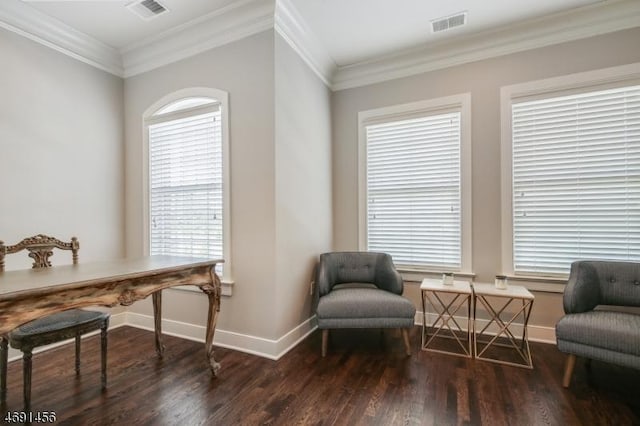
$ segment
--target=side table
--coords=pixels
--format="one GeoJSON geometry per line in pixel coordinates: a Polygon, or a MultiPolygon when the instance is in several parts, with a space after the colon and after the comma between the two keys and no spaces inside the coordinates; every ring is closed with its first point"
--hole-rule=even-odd
{"type": "Polygon", "coordinates": [[[505,289],[498,289],[492,284],[473,283],[474,297],[474,353],[476,358],[493,362],[532,369],[533,365],[528,340],[528,322],[535,297],[525,287],[510,285],[505,289]],[[518,361],[516,362],[508,361],[489,354],[499,347],[508,347],[518,361]],[[489,315],[488,323],[479,331],[477,314],[478,300],[489,315]],[[485,334],[493,323],[499,328],[494,336],[490,336],[485,334]],[[522,337],[516,337],[512,329],[517,326],[522,326],[522,337]],[[520,324],[514,322],[520,318],[520,324]],[[507,311],[510,305],[514,307],[507,311]]]}
{"type": "Polygon", "coordinates": [[[420,287],[421,292],[423,316],[421,350],[452,354],[469,358],[473,357],[472,346],[472,327],[471,300],[473,294],[470,283],[463,281],[454,281],[453,285],[444,285],[441,280],[433,279],[423,279],[420,287]],[[452,345],[454,349],[436,347],[436,338],[453,339],[457,344],[452,345]],[[466,331],[461,325],[456,315],[466,304],[466,309],[462,311],[466,317],[462,319],[466,322],[466,331]],[[431,323],[427,324],[427,306],[431,307],[437,316],[431,323]],[[450,296],[443,297],[446,294],[450,296]]]}

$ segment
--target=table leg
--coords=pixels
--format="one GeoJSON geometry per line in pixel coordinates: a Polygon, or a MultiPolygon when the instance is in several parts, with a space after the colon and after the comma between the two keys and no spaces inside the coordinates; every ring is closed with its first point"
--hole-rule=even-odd
{"type": "Polygon", "coordinates": [[[423,321],[422,325],[421,336],[421,348],[424,348],[426,339],[426,330],[427,326],[426,317],[426,304],[425,297],[426,291],[422,289],[421,293],[423,321]]]}
{"type": "Polygon", "coordinates": [[[220,368],[220,364],[216,362],[214,357],[213,340],[218,316],[220,309],[220,305],[221,283],[213,267],[210,272],[211,280],[211,284],[204,285],[199,287],[208,297],[209,306],[206,332],[205,347],[206,355],[212,374],[216,377],[220,368]]]}
{"type": "Polygon", "coordinates": [[[0,402],[3,407],[6,402],[7,384],[7,374],[8,352],[8,341],[6,337],[2,336],[0,339],[0,397],[0,402]]]}
{"type": "Polygon", "coordinates": [[[158,356],[162,357],[164,352],[165,347],[162,342],[162,327],[161,323],[162,315],[162,289],[152,294],[153,308],[154,314],[155,336],[155,341],[156,351],[158,356]]]}
{"type": "Polygon", "coordinates": [[[522,305],[510,318],[502,319],[501,315],[510,304],[518,299],[510,296],[503,305],[501,309],[496,310],[484,295],[476,295],[474,298],[474,312],[478,298],[486,311],[490,316],[489,321],[481,331],[477,332],[474,325],[474,345],[476,358],[503,364],[510,365],[532,369],[533,367],[531,354],[528,342],[528,322],[531,311],[533,300],[522,300],[522,305]],[[509,362],[482,356],[493,346],[494,346],[512,347],[524,362],[525,364],[509,362]],[[478,338],[494,323],[499,328],[495,335],[488,341],[482,342],[485,346],[478,353],[478,338]],[[522,315],[523,321],[523,334],[520,340],[514,335],[510,329],[514,321],[522,315]],[[498,343],[498,339],[503,336],[507,340],[507,344],[498,343]]]}
{"type": "Polygon", "coordinates": [[[430,295],[428,290],[422,290],[423,317],[422,338],[422,350],[452,354],[471,358],[473,355],[473,351],[471,343],[471,323],[470,319],[471,311],[471,296],[463,293],[455,293],[449,302],[445,303],[440,297],[436,291],[431,292],[433,299],[430,295]],[[440,337],[455,340],[463,351],[463,353],[436,349],[430,346],[440,334],[440,337]],[[465,342],[456,334],[464,331],[458,322],[455,317],[457,313],[466,302],[467,308],[467,328],[465,342]],[[427,325],[426,314],[427,303],[438,317],[427,325]],[[428,329],[433,329],[431,336],[429,336],[428,329]],[[450,335],[444,335],[448,331],[450,335]]]}

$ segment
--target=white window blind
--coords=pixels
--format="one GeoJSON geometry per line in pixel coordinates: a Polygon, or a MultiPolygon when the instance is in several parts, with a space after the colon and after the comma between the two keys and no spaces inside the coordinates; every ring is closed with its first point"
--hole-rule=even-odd
{"type": "Polygon", "coordinates": [[[513,254],[514,272],[526,274],[567,274],[572,261],[580,259],[606,259],[640,261],[640,86],[634,86],[516,103],[512,103],[513,254]]]}
{"type": "Polygon", "coordinates": [[[210,258],[223,258],[223,221],[221,113],[218,107],[209,105],[166,114],[152,118],[148,127],[149,134],[150,182],[150,254],[181,255],[210,258]]]}
{"type": "Polygon", "coordinates": [[[424,116],[377,123],[365,124],[366,146],[367,222],[367,250],[391,253],[396,264],[417,267],[459,269],[461,265],[461,183],[460,170],[461,136],[461,111],[455,111],[424,116]]]}

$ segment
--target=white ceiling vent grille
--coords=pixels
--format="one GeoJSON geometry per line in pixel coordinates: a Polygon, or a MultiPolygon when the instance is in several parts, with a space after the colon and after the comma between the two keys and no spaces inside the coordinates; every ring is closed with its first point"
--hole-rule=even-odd
{"type": "Polygon", "coordinates": [[[461,12],[448,17],[441,18],[431,21],[431,26],[433,34],[434,33],[445,31],[453,28],[462,26],[466,24],[467,18],[467,12],[461,12]]]}
{"type": "Polygon", "coordinates": [[[157,0],[136,0],[132,2],[127,4],[126,7],[135,14],[144,20],[150,20],[168,11],[166,7],[157,0]]]}

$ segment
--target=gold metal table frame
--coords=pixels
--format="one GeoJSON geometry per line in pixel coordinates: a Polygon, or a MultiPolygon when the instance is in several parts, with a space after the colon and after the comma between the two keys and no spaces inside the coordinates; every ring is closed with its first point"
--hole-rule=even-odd
{"type": "Polygon", "coordinates": [[[477,284],[473,283],[474,299],[474,355],[476,359],[484,360],[501,364],[533,369],[531,353],[528,338],[528,323],[534,301],[534,297],[525,287],[509,285],[505,290],[498,289],[492,284],[477,284]],[[514,350],[523,363],[506,361],[488,356],[487,351],[494,347],[506,347],[514,350]],[[478,324],[477,312],[478,300],[489,315],[488,321],[481,330],[477,330],[478,324]],[[522,323],[517,325],[522,326],[522,336],[518,337],[514,335],[511,329],[516,323],[513,322],[521,317],[522,323]],[[493,323],[499,328],[495,335],[491,336],[485,334],[493,323]],[[511,310],[506,311],[509,306],[515,306],[515,312],[511,310]],[[503,343],[498,340],[502,336],[507,343],[503,343]],[[501,300],[497,304],[495,300],[501,300]],[[494,299],[493,304],[490,299],[494,299]]]}
{"type": "Polygon", "coordinates": [[[473,358],[472,343],[472,300],[472,290],[470,284],[464,281],[454,281],[453,285],[444,285],[441,280],[433,279],[424,279],[420,285],[421,293],[423,317],[421,343],[422,350],[449,354],[469,358],[473,358]],[[438,337],[457,341],[456,349],[460,348],[462,352],[434,348],[433,344],[438,337]],[[466,303],[466,317],[467,327],[465,331],[455,316],[466,303]],[[427,319],[427,309],[428,305],[438,315],[428,326],[427,319]],[[441,297],[442,293],[451,295],[450,300],[446,301],[441,297]],[[430,336],[428,329],[434,330],[430,336]],[[459,337],[461,335],[467,337],[459,337]]]}

